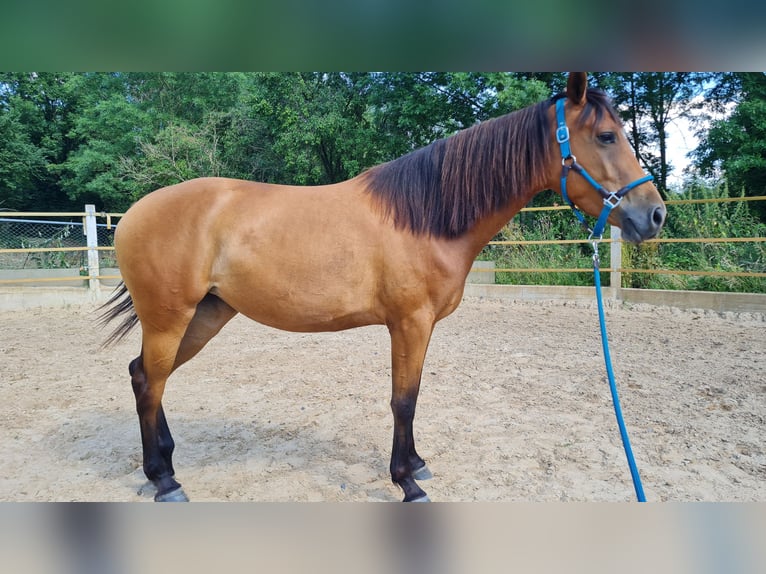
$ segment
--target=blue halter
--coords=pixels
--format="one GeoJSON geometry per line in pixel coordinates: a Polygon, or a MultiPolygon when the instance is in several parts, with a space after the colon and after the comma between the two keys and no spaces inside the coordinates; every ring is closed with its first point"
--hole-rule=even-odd
{"type": "Polygon", "coordinates": [[[629,191],[642,184],[653,180],[653,176],[649,174],[628,184],[616,192],[610,192],[592,178],[584,168],[578,163],[570,148],[569,130],[566,124],[565,113],[565,98],[561,98],[556,101],[556,116],[557,122],[556,139],[560,147],[562,158],[561,193],[563,198],[573,211],[580,222],[590,233],[590,237],[600,239],[606,226],[607,220],[612,210],[619,205],[623,198],[629,191]],[[604,207],[598,218],[595,226],[591,229],[588,225],[583,214],[577,209],[567,194],[566,182],[570,170],[577,172],[589,182],[603,198],[604,207]]]}

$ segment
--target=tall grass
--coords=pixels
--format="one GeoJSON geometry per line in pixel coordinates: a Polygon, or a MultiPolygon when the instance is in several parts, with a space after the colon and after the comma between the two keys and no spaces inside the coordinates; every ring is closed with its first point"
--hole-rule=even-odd
{"type": "MultiPolygon", "coordinates": [[[[479,259],[495,261],[497,269],[582,269],[584,272],[569,272],[547,271],[516,273],[518,272],[496,272],[496,282],[508,284],[573,285],[592,285],[592,247],[587,242],[582,244],[508,245],[487,245],[480,255],[479,259]]],[[[579,240],[588,239],[586,233],[569,210],[556,211],[522,212],[504,227],[493,240],[497,241],[548,240],[579,240]]],[[[602,282],[608,285],[608,274],[602,274],[602,282]]]]}
{"type": "MultiPolygon", "coordinates": [[[[637,268],[656,268],[672,270],[748,273],[746,272],[766,273],[766,242],[716,243],[708,242],[669,244],[651,244],[644,246],[623,246],[623,266],[637,268]]],[[[766,237],[766,224],[754,215],[746,201],[668,205],[668,217],[662,236],[668,238],[741,238],[766,237]]],[[[624,279],[625,286],[650,288],[742,292],[766,292],[766,278],[750,277],[731,277],[661,274],[625,274],[624,279]]],[[[724,185],[714,187],[697,184],[690,187],[672,199],[721,199],[730,197],[728,188],[724,185]]]]}

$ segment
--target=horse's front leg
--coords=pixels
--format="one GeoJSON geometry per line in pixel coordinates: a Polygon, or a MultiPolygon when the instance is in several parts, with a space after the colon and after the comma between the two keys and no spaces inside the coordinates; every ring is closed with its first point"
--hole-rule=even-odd
{"type": "Polygon", "coordinates": [[[415,481],[432,477],[425,462],[416,452],[414,443],[413,424],[423,365],[434,324],[433,315],[423,313],[389,325],[392,348],[392,394],[391,405],[394,421],[393,443],[390,467],[392,481],[404,489],[404,502],[421,501],[429,501],[428,496],[415,481]]]}

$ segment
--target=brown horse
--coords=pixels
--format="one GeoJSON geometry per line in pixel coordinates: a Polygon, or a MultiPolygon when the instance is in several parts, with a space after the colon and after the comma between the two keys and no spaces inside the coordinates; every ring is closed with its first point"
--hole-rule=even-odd
{"type": "MultiPolygon", "coordinates": [[[[425,355],[435,323],[453,312],[461,301],[466,277],[478,252],[535,194],[545,189],[561,190],[562,165],[575,165],[574,155],[563,160],[558,150],[554,103],[562,98],[571,148],[590,175],[606,189],[617,189],[644,176],[617,116],[603,92],[588,88],[584,72],[569,75],[566,92],[537,105],[482,123],[335,185],[312,187],[283,186],[219,178],[196,179],[157,190],[134,204],[120,221],[115,234],[116,255],[124,283],[106,305],[104,320],[127,316],[107,342],[119,340],[140,320],[142,327],[142,350],[129,366],[141,430],[144,472],[157,488],[156,501],[187,500],[172,468],[173,443],[161,402],[167,378],[194,355],[238,313],[275,328],[303,332],[333,331],[373,324],[386,324],[391,336],[393,441],[390,469],[392,480],[403,489],[405,502],[429,499],[416,482],[431,475],[414,446],[413,421],[425,355]]],[[[657,236],[665,219],[665,206],[652,182],[639,183],[609,215],[609,222],[622,228],[625,240],[637,242],[657,236]]],[[[601,194],[584,178],[572,173],[567,184],[568,197],[584,212],[596,216],[604,205],[601,194]]]]}

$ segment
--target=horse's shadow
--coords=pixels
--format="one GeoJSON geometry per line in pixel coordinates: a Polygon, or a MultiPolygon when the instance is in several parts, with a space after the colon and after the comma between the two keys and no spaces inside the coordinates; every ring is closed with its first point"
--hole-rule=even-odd
{"type": "MultiPolygon", "coordinates": [[[[340,431],[331,438],[320,437],[324,429],[303,420],[260,421],[257,417],[228,416],[223,418],[203,412],[192,416],[179,412],[169,421],[176,444],[176,476],[182,484],[188,484],[190,495],[212,496],[201,483],[214,487],[212,497],[233,500],[261,499],[256,492],[263,494],[264,483],[275,487],[263,501],[324,499],[317,493],[327,493],[334,500],[398,500],[386,468],[381,462],[388,458],[378,444],[351,444],[340,431]],[[306,485],[307,493],[300,493],[293,487],[290,495],[283,485],[292,479],[306,485]],[[258,488],[243,487],[243,476],[248,476],[258,488]]],[[[120,481],[127,484],[125,499],[131,499],[130,489],[141,498],[153,493],[143,477],[140,435],[134,413],[117,416],[112,412],[89,411],[51,436],[46,444],[55,451],[54,456],[80,464],[86,473],[96,475],[105,481],[120,481]]]]}

